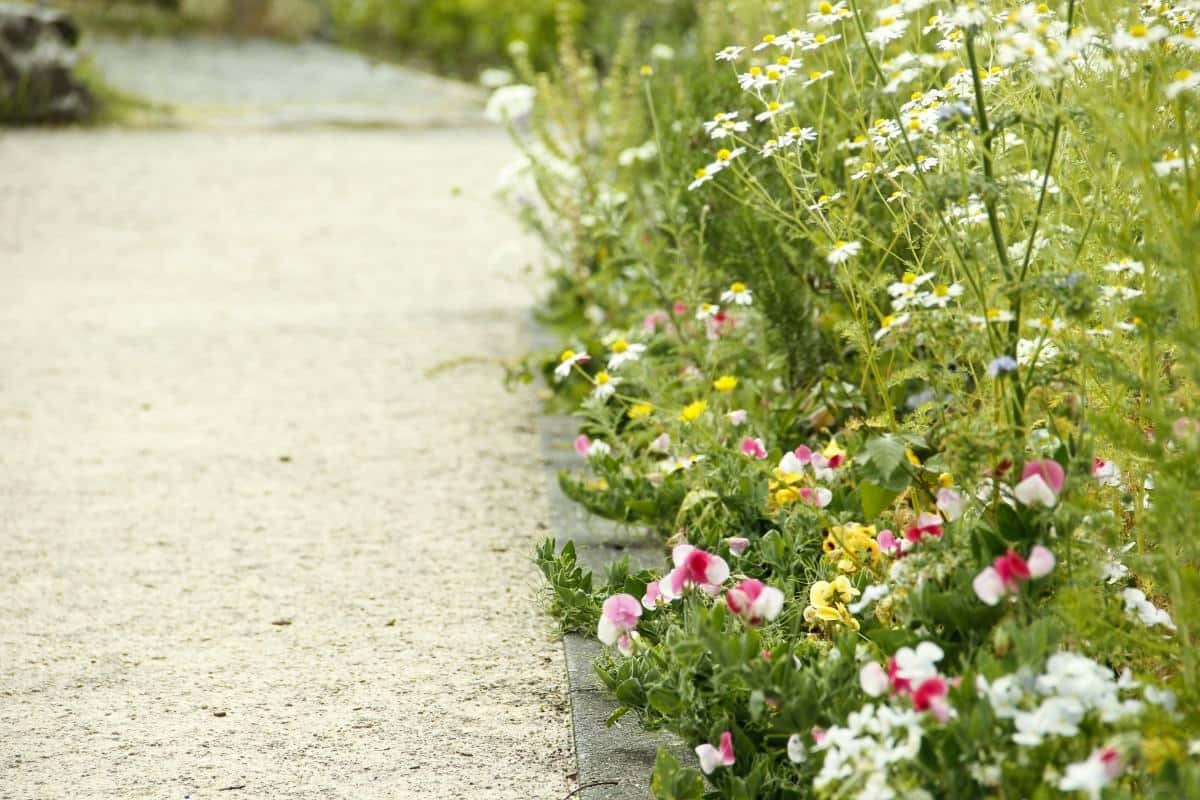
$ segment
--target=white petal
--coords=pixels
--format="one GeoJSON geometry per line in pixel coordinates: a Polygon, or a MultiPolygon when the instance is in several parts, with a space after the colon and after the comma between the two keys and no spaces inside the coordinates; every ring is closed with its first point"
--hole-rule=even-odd
{"type": "Polygon", "coordinates": [[[1005,591],[1004,584],[996,570],[989,566],[980,572],[973,581],[972,585],[975,592],[981,601],[990,606],[994,606],[998,604],[1005,591]]]}
{"type": "Polygon", "coordinates": [[[775,619],[781,611],[784,603],[784,595],[782,591],[774,587],[766,586],[751,606],[751,616],[769,621],[775,619]]]}
{"type": "Polygon", "coordinates": [[[1017,500],[1024,505],[1030,507],[1039,506],[1049,508],[1056,504],[1057,497],[1051,488],[1039,474],[1033,474],[1023,480],[1014,487],[1014,494],[1017,500]]]}
{"type": "Polygon", "coordinates": [[[890,683],[887,673],[879,663],[871,661],[864,665],[860,672],[860,685],[864,693],[872,697],[880,697],[887,691],[890,683]]]}
{"type": "Polygon", "coordinates": [[[722,558],[718,556],[713,556],[705,573],[706,580],[711,584],[716,585],[720,585],[728,578],[730,571],[727,562],[722,558]]]}
{"type": "Polygon", "coordinates": [[[704,774],[709,774],[722,764],[722,757],[717,748],[710,744],[706,743],[696,746],[695,751],[699,759],[700,767],[704,774]]]}
{"type": "Polygon", "coordinates": [[[606,645],[611,645],[615,643],[623,631],[612,623],[607,618],[602,616],[599,621],[597,632],[597,638],[606,645]]]}
{"type": "Polygon", "coordinates": [[[1054,554],[1047,548],[1041,545],[1036,545],[1031,551],[1027,560],[1027,564],[1029,568],[1031,577],[1037,579],[1049,574],[1053,570],[1056,563],[1054,554]]]}

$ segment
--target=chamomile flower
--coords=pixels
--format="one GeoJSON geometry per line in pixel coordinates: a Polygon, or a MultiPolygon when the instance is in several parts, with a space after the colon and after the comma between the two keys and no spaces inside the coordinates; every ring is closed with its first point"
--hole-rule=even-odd
{"type": "Polygon", "coordinates": [[[985,314],[981,316],[974,315],[969,317],[969,321],[974,324],[981,327],[990,324],[998,324],[1010,322],[1015,318],[1014,314],[1010,311],[993,307],[986,310],[985,314]]]}
{"type": "MultiPolygon", "coordinates": [[[[878,27],[867,32],[866,38],[869,43],[882,48],[891,42],[903,37],[909,26],[909,21],[903,17],[881,16],[878,27]]],[[[887,13],[888,9],[884,9],[882,13],[887,13]]]]}
{"type": "Polygon", "coordinates": [[[561,380],[567,377],[575,365],[585,363],[590,359],[589,354],[585,351],[578,352],[568,349],[563,351],[560,357],[559,364],[555,367],[554,372],[556,380],[561,380]]]}
{"type": "Polygon", "coordinates": [[[1143,52],[1147,50],[1157,42],[1165,38],[1169,32],[1166,28],[1160,25],[1148,26],[1142,22],[1138,22],[1125,29],[1117,31],[1112,37],[1111,42],[1113,49],[1120,52],[1143,52]]]}
{"type": "Polygon", "coordinates": [[[697,309],[695,317],[698,320],[703,321],[715,316],[720,312],[720,306],[715,304],[705,303],[701,303],[697,309]]]}
{"type": "Polygon", "coordinates": [[[811,211],[821,211],[831,204],[835,202],[843,196],[842,192],[838,192],[832,195],[823,194],[818,197],[815,202],[808,205],[807,208],[811,211]]]}
{"type": "Polygon", "coordinates": [[[819,33],[815,35],[809,35],[801,42],[797,42],[800,49],[808,51],[814,51],[822,47],[840,40],[842,36],[838,34],[834,34],[828,35],[819,33]]]}
{"type": "Polygon", "coordinates": [[[862,246],[860,242],[839,240],[835,242],[832,248],[826,257],[827,262],[833,265],[844,263],[858,254],[861,250],[862,246]]]}
{"type": "Polygon", "coordinates": [[[755,121],[764,122],[773,118],[779,114],[790,109],[794,106],[794,102],[789,101],[784,103],[776,101],[770,101],[765,110],[755,115],[755,121]]]}
{"type": "Polygon", "coordinates": [[[711,171],[706,167],[699,167],[694,174],[694,179],[688,186],[688,191],[693,191],[697,189],[707,182],[713,179],[717,171],[711,171]]]}
{"type": "Polygon", "coordinates": [[[827,71],[814,71],[810,72],[807,79],[803,85],[806,88],[834,75],[833,71],[825,70],[827,71]]]}
{"type": "Polygon", "coordinates": [[[611,352],[607,364],[609,370],[616,370],[626,363],[639,360],[642,354],[646,349],[646,345],[638,343],[631,343],[623,338],[617,338],[610,345],[611,352]]]}
{"type": "Polygon", "coordinates": [[[720,61],[731,62],[737,59],[745,48],[740,46],[727,46],[715,54],[715,60],[720,61]]]}
{"type": "Polygon", "coordinates": [[[737,111],[722,112],[715,115],[713,119],[704,123],[704,131],[713,139],[720,139],[735,133],[743,133],[749,129],[749,123],[743,120],[739,120],[737,111]]]}
{"type": "Polygon", "coordinates": [[[1143,275],[1145,270],[1143,262],[1126,257],[1110,262],[1103,266],[1104,271],[1119,274],[1126,274],[1143,275]]]}
{"type": "Polygon", "coordinates": [[[942,283],[934,286],[920,298],[920,304],[926,308],[946,308],[950,302],[963,294],[964,290],[961,284],[956,283],[946,284],[942,283]]]}
{"type": "Polygon", "coordinates": [[[738,305],[749,306],[753,303],[752,293],[743,282],[738,281],[731,284],[728,290],[721,294],[720,298],[722,302],[738,305]]]}
{"type": "Polygon", "coordinates": [[[895,315],[886,315],[880,321],[880,327],[874,334],[874,340],[879,341],[895,328],[903,328],[908,322],[911,316],[907,313],[895,315]]]}
{"type": "Polygon", "coordinates": [[[1200,72],[1195,72],[1188,69],[1181,69],[1174,73],[1172,82],[1167,85],[1164,90],[1165,96],[1169,99],[1173,99],[1183,92],[1193,90],[1200,86],[1200,72]]]}
{"type": "Polygon", "coordinates": [[[917,296],[921,286],[931,280],[934,276],[934,272],[927,272],[919,275],[912,272],[905,272],[899,280],[892,283],[887,287],[887,292],[892,298],[892,307],[900,311],[914,301],[917,296]]]}
{"type": "Polygon", "coordinates": [[[820,2],[814,11],[810,12],[807,18],[809,25],[816,27],[826,27],[853,16],[848,8],[846,2],[831,3],[827,2],[820,2]]]}
{"type": "Polygon", "coordinates": [[[620,378],[614,377],[604,370],[596,373],[593,379],[594,387],[592,393],[592,397],[602,401],[607,401],[615,393],[617,385],[621,382],[620,378]]]}

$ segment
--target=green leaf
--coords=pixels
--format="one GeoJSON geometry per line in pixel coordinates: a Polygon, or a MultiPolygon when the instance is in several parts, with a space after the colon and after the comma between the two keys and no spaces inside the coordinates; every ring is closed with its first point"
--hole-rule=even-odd
{"type": "Polygon", "coordinates": [[[862,482],[859,487],[861,503],[864,516],[867,520],[873,519],[890,506],[900,492],[887,489],[870,482],[862,482]]]}

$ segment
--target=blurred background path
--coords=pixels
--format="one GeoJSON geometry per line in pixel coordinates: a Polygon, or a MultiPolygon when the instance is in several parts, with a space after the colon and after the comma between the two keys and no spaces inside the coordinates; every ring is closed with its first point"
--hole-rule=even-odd
{"type": "Polygon", "coordinates": [[[272,102],[294,92],[279,75],[305,75],[316,55],[304,48],[269,51],[217,43],[203,58],[188,44],[147,55],[118,48],[100,56],[113,83],[125,81],[156,100],[193,102],[181,118],[196,119],[219,105],[238,108],[239,125],[177,130],[85,130],[0,132],[0,731],[0,798],[561,798],[570,791],[572,766],[561,650],[532,597],[537,583],[529,556],[545,512],[531,399],[504,391],[495,365],[470,362],[519,354],[528,294],[518,275],[533,253],[491,197],[492,175],[514,154],[501,131],[482,127],[314,129],[307,123],[362,122],[362,109],[417,110],[425,121],[459,115],[473,92],[396,70],[363,88],[353,66],[319,71],[365,93],[340,120],[329,111],[347,96],[332,83],[305,102],[272,102]],[[233,66],[240,52],[252,89],[210,104],[190,63],[213,57],[233,66]]]}

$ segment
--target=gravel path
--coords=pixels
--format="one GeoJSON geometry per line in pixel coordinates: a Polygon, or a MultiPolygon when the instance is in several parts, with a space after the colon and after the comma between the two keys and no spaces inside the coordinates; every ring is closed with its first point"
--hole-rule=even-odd
{"type": "Polygon", "coordinates": [[[0,708],[0,798],[424,798],[555,799],[570,792],[572,766],[561,651],[534,599],[537,582],[528,556],[545,513],[531,398],[503,391],[496,366],[470,362],[426,375],[449,359],[519,354],[528,295],[516,275],[533,251],[489,199],[492,174],[512,154],[500,131],[78,132],[5,134],[0,140],[0,708]]]}
{"type": "Polygon", "coordinates": [[[88,37],[83,45],[109,83],[143,99],[172,106],[176,118],[188,124],[254,126],[310,126],[315,124],[417,126],[481,123],[482,92],[476,88],[394,65],[371,61],[363,56],[318,42],[287,44],[268,40],[128,38],[88,37]]]}

